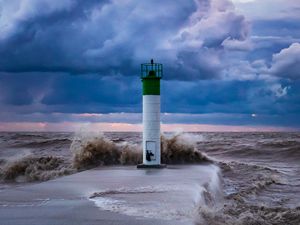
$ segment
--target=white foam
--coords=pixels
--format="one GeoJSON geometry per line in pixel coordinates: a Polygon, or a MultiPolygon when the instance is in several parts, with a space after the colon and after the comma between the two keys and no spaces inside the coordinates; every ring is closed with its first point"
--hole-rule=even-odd
{"type": "Polygon", "coordinates": [[[168,220],[191,220],[193,217],[192,213],[193,203],[190,208],[186,208],[184,202],[177,202],[175,195],[169,194],[172,193],[177,194],[177,198],[180,193],[185,193],[190,188],[184,185],[175,186],[166,186],[158,185],[156,186],[147,186],[136,188],[122,188],[115,190],[99,192],[97,197],[90,198],[90,200],[94,202],[96,206],[100,208],[101,210],[105,210],[123,214],[130,216],[140,217],[153,218],[168,220]]]}
{"type": "MultiPolygon", "coordinates": [[[[189,175],[177,182],[172,181],[171,183],[158,184],[146,186],[134,187],[124,187],[116,189],[107,189],[93,194],[89,199],[94,202],[99,209],[127,215],[130,216],[169,220],[192,221],[199,217],[199,208],[204,207],[215,207],[216,204],[222,196],[222,189],[218,167],[213,165],[208,168],[209,173],[211,174],[209,179],[206,183],[196,182],[188,179],[189,175]],[[207,195],[209,195],[209,199],[207,199],[207,195]]],[[[199,174],[199,181],[201,180],[203,175],[199,174]]]]}

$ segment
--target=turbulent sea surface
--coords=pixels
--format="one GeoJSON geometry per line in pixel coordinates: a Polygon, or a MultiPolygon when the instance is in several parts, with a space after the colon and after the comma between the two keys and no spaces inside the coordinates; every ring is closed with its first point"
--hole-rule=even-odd
{"type": "MultiPolygon", "coordinates": [[[[214,178],[214,182],[204,193],[204,199],[197,209],[199,217],[195,223],[200,224],[300,224],[300,133],[195,133],[173,134],[168,133],[162,136],[162,162],[169,164],[213,164],[220,168],[220,174],[214,178]]],[[[95,167],[107,165],[133,165],[141,162],[141,133],[107,133],[103,134],[87,133],[0,133],[0,191],[34,182],[40,182],[67,175],[95,167]]]]}

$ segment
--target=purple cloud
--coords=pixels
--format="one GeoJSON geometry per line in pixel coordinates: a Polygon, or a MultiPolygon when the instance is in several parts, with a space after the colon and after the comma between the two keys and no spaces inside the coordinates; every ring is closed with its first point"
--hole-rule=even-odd
{"type": "Polygon", "coordinates": [[[87,2],[78,0],[51,1],[47,0],[26,0],[20,1],[5,2],[2,7],[2,14],[0,45],[0,54],[6,56],[0,59],[0,72],[47,72],[88,73],[95,72],[104,76],[114,74],[132,75],[136,73],[137,65],[152,57],[165,63],[170,72],[166,79],[205,79],[218,77],[221,67],[222,42],[227,39],[245,40],[249,32],[249,27],[244,17],[236,13],[233,4],[226,0],[191,0],[143,1],[130,0],[125,3],[120,1],[91,1],[87,2]],[[186,56],[193,56],[195,64],[191,64],[186,56]],[[176,69],[181,73],[173,73],[176,69]]]}
{"type": "Polygon", "coordinates": [[[293,80],[300,79],[300,44],[298,43],[294,43],[287,48],[282,50],[278,53],[273,55],[273,59],[272,64],[270,71],[270,72],[276,76],[286,78],[293,80]]]}
{"type": "Polygon", "coordinates": [[[271,9],[265,2],[255,0],[247,3],[225,0],[153,0],[149,1],[129,0],[125,1],[111,0],[60,0],[12,0],[1,2],[0,25],[0,121],[51,121],[55,122],[70,121],[102,121],[135,122],[140,119],[137,115],[141,109],[141,85],[139,77],[139,64],[152,58],[164,64],[165,74],[162,84],[164,99],[162,106],[164,112],[172,113],[197,114],[192,121],[184,116],[165,117],[167,122],[186,121],[192,123],[204,121],[209,117],[202,118],[201,114],[219,114],[218,118],[211,117],[210,123],[227,124],[238,115],[244,115],[236,122],[240,124],[253,121],[251,114],[257,114],[259,123],[264,123],[263,118],[271,118],[266,120],[268,124],[277,124],[274,114],[286,119],[285,124],[289,124],[300,111],[299,104],[299,24],[298,8],[290,1],[276,0],[277,6],[271,9]],[[102,117],[81,117],[77,115],[104,113],[102,117]],[[286,9],[293,9],[289,17],[286,9]],[[281,8],[286,11],[278,13],[281,8]]]}

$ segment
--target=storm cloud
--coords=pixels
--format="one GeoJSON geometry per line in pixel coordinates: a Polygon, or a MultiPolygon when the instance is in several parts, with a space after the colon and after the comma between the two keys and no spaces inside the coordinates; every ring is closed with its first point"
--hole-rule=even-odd
{"type": "Polygon", "coordinates": [[[170,70],[166,79],[205,79],[217,77],[221,67],[221,44],[225,39],[246,40],[249,30],[248,24],[243,16],[235,13],[233,4],[227,0],[197,1],[187,0],[167,1],[139,1],[133,0],[121,1],[82,1],[78,0],[46,1],[25,0],[27,1],[3,1],[2,6],[2,17],[0,43],[0,54],[4,56],[0,60],[0,67],[2,72],[61,72],[81,74],[94,72],[103,76],[119,74],[126,75],[136,75],[136,68],[138,64],[154,56],[165,63],[170,70]]]}
{"type": "Polygon", "coordinates": [[[0,0],[0,121],[9,122],[19,121],[52,122],[74,121],[127,122],[137,123],[140,119],[141,107],[141,82],[139,76],[139,65],[152,59],[164,64],[164,79],[162,83],[162,111],[168,115],[163,117],[163,121],[171,123],[184,122],[182,115],[191,115],[190,119],[186,119],[186,123],[203,123],[207,118],[207,123],[226,124],[271,124],[290,126],[300,126],[300,122],[294,119],[300,111],[299,65],[300,41],[299,25],[300,20],[295,2],[291,1],[276,0],[276,6],[268,13],[264,3],[253,1],[247,3],[225,0],[142,0],[126,0],[122,1],[112,0],[57,0],[0,0]],[[106,114],[102,117],[76,116],[82,114],[106,114]],[[254,11],[260,5],[265,13],[254,11]],[[260,115],[254,121],[252,114],[260,115]],[[238,120],[234,115],[240,115],[238,120]],[[281,118],[278,123],[275,118],[281,118]]]}

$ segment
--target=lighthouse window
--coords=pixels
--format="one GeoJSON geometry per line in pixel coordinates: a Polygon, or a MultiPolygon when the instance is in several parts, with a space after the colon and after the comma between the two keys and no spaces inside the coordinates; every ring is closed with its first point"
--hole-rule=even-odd
{"type": "Polygon", "coordinates": [[[154,161],[155,159],[155,155],[156,143],[153,141],[146,141],[146,160],[149,161],[154,161]]]}

